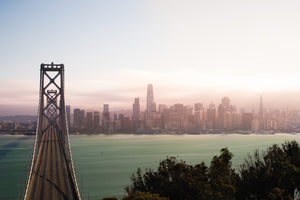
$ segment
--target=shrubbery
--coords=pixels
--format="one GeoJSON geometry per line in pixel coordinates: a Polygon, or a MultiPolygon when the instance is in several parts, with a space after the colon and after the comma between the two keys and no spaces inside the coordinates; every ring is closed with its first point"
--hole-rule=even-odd
{"type": "Polygon", "coordinates": [[[125,188],[129,196],[122,198],[125,200],[168,200],[166,199],[175,200],[292,200],[295,196],[295,191],[300,191],[300,148],[295,140],[290,142],[286,142],[280,146],[274,145],[262,152],[256,151],[253,155],[248,157],[237,169],[232,167],[231,160],[233,156],[227,148],[221,149],[220,156],[214,156],[209,166],[206,166],[204,162],[194,165],[188,165],[183,160],[179,160],[174,157],[168,157],[159,163],[157,170],[147,169],[143,174],[140,168],[131,176],[131,185],[125,188]]]}

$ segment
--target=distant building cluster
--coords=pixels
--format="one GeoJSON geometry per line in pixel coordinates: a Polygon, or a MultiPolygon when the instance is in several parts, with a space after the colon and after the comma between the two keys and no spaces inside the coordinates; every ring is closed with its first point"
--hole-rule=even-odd
{"type": "MultiPolygon", "coordinates": [[[[260,102],[258,106],[258,113],[253,110],[249,112],[242,109],[238,111],[235,105],[232,105],[229,97],[222,97],[219,104],[210,103],[207,107],[202,102],[194,103],[193,107],[179,103],[169,106],[165,104],[156,104],[154,100],[153,85],[149,84],[147,88],[147,96],[145,110],[141,110],[140,100],[139,97],[134,98],[131,111],[120,113],[111,112],[109,104],[104,104],[102,111],[86,112],[84,110],[76,107],[71,114],[71,105],[66,105],[66,115],[69,129],[71,132],[90,133],[110,133],[125,132],[132,133],[132,132],[141,133],[217,133],[233,131],[243,133],[286,132],[291,132],[300,131],[300,118],[298,111],[292,110],[287,110],[283,111],[264,108],[262,96],[260,96],[260,102]]],[[[6,118],[0,118],[0,131],[4,133],[23,133],[34,134],[36,127],[36,116],[15,116],[6,118]]]]}
{"type": "Polygon", "coordinates": [[[140,133],[150,132],[157,133],[189,132],[200,133],[209,132],[240,131],[246,133],[251,132],[280,131],[294,131],[298,129],[298,122],[297,111],[290,111],[268,110],[264,109],[263,104],[262,97],[260,97],[259,111],[256,114],[255,111],[247,112],[242,109],[238,112],[235,105],[232,105],[229,97],[223,97],[218,105],[211,103],[206,107],[201,103],[195,103],[193,107],[184,105],[180,103],[169,106],[162,104],[156,105],[153,93],[153,85],[149,84],[147,88],[147,93],[146,108],[143,112],[141,109],[139,98],[134,98],[132,108],[132,112],[125,114],[119,114],[110,112],[109,108],[109,104],[104,104],[102,114],[98,111],[92,112],[86,112],[78,108],[74,109],[73,118],[73,122],[71,125],[71,119],[70,106],[67,106],[68,123],[72,131],[90,131],[107,133],[120,132],[130,132],[134,131],[140,133]]]}
{"type": "Polygon", "coordinates": [[[33,116],[11,116],[9,117],[5,117],[0,119],[0,132],[4,133],[23,134],[34,134],[36,129],[37,123],[37,118],[33,116]]]}

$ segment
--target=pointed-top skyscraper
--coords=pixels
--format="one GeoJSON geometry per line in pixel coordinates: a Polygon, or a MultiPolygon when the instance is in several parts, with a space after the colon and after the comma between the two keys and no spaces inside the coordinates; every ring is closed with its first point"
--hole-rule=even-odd
{"type": "Polygon", "coordinates": [[[151,113],[156,111],[156,106],[154,102],[153,92],[153,88],[152,84],[148,84],[147,91],[147,97],[146,114],[146,119],[148,120],[152,120],[153,118],[153,114],[151,113]]]}
{"type": "Polygon", "coordinates": [[[263,105],[262,96],[260,93],[260,98],[259,113],[259,118],[260,130],[263,130],[264,128],[264,118],[263,105]]]}

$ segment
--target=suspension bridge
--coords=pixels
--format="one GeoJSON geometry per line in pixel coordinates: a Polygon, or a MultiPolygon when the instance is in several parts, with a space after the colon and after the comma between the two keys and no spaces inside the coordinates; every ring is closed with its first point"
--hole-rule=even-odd
{"type": "Polygon", "coordinates": [[[67,122],[64,95],[64,64],[41,64],[40,73],[40,83],[39,98],[38,117],[35,142],[30,170],[25,191],[24,200],[81,200],[75,173],[72,157],[68,127],[67,122]]]}

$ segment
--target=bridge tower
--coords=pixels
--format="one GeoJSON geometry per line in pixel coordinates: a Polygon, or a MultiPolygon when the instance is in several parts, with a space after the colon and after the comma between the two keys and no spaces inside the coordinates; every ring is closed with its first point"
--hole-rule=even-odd
{"type": "Polygon", "coordinates": [[[41,64],[40,69],[40,83],[39,98],[38,117],[35,142],[30,170],[25,193],[24,200],[41,199],[72,199],[79,200],[81,199],[76,178],[72,157],[66,112],[64,96],[64,64],[41,64]]]}

